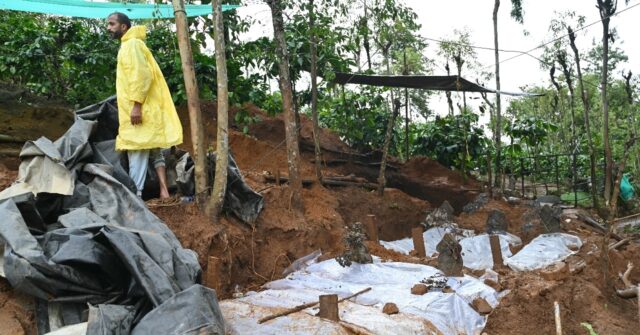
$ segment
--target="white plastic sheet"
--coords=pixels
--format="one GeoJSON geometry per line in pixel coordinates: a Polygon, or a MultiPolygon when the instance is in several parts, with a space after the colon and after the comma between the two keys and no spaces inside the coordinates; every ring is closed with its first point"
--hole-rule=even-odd
{"type": "MultiPolygon", "coordinates": [[[[483,234],[478,236],[468,237],[463,239],[459,242],[462,248],[463,263],[465,267],[475,270],[493,269],[493,260],[491,251],[489,235],[487,234],[483,234]]],[[[503,259],[513,256],[509,247],[509,246],[522,244],[521,239],[514,235],[506,233],[508,234],[498,234],[500,242],[500,246],[502,253],[503,259]]]]}
{"type": "Polygon", "coordinates": [[[505,260],[505,264],[514,270],[519,271],[530,271],[544,268],[559,261],[562,261],[579,250],[582,245],[582,242],[579,237],[563,233],[552,233],[538,236],[515,255],[505,260]]]}
{"type": "Polygon", "coordinates": [[[424,265],[393,262],[382,263],[376,258],[373,264],[354,264],[350,267],[343,268],[334,260],[313,264],[282,279],[266,284],[267,290],[231,301],[225,301],[220,304],[229,328],[236,333],[285,334],[304,334],[313,329],[314,333],[331,334],[345,333],[336,324],[303,315],[317,313],[313,308],[262,324],[257,324],[258,319],[301,304],[319,300],[318,296],[324,294],[336,294],[341,298],[371,286],[372,290],[340,305],[340,316],[342,320],[376,334],[480,334],[486,322],[486,317],[480,315],[469,305],[476,297],[483,297],[492,307],[498,304],[498,292],[476,279],[468,276],[448,279],[448,284],[456,293],[444,293],[440,291],[431,291],[422,296],[410,294],[411,287],[425,278],[442,273],[435,268],[424,265]],[[382,313],[382,307],[389,302],[395,303],[401,312],[397,316],[388,316],[382,313]]]}
{"type": "MultiPolygon", "coordinates": [[[[451,227],[434,227],[424,232],[423,235],[425,246],[426,255],[430,257],[434,256],[437,252],[436,248],[438,243],[440,242],[446,233],[453,233],[457,232],[456,237],[459,240],[467,236],[472,236],[474,231],[468,230],[464,230],[451,227]]],[[[407,255],[414,249],[412,237],[394,241],[381,241],[380,244],[387,249],[392,250],[407,255]]]]}
{"type": "MultiPolygon", "coordinates": [[[[464,230],[441,227],[436,227],[428,230],[423,233],[425,244],[426,255],[431,258],[437,254],[436,246],[442,239],[446,233],[459,232],[456,236],[462,247],[462,253],[464,266],[471,269],[478,270],[488,269],[493,267],[493,263],[488,234],[473,236],[472,230],[464,230]]],[[[387,242],[381,240],[381,245],[388,249],[404,254],[409,254],[414,247],[412,237],[400,240],[387,242]]],[[[512,256],[509,245],[519,245],[522,243],[519,237],[511,234],[499,234],[500,241],[503,257],[506,258],[512,256]]]]}

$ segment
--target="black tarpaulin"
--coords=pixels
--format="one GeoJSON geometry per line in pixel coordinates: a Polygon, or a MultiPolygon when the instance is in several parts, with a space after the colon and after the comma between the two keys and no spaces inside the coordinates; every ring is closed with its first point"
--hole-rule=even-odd
{"type": "MultiPolygon", "coordinates": [[[[407,88],[443,91],[459,91],[485,93],[497,93],[496,90],[486,88],[461,77],[455,76],[437,76],[415,75],[404,75],[400,76],[388,75],[371,75],[359,74],[336,72],[335,83],[344,85],[347,84],[354,84],[389,87],[407,88]]],[[[517,93],[499,91],[500,94],[516,96],[540,96],[543,94],[527,93],[517,93]]]]}
{"type": "MultiPolygon", "coordinates": [[[[201,270],[195,252],[184,248],[170,229],[146,207],[144,202],[131,189],[131,181],[120,162],[121,155],[114,150],[113,129],[110,125],[117,110],[107,101],[83,110],[74,123],[62,137],[54,142],[44,138],[26,143],[22,151],[19,181],[0,194],[0,244],[4,244],[3,265],[4,275],[13,287],[35,297],[38,307],[37,317],[40,332],[88,321],[88,334],[149,334],[152,328],[157,333],[192,334],[194,330],[201,330],[200,334],[224,334],[224,325],[215,293],[200,286],[201,270]],[[47,320],[47,310],[60,312],[55,325],[47,320]]],[[[243,194],[251,191],[238,188],[243,194]]]]}

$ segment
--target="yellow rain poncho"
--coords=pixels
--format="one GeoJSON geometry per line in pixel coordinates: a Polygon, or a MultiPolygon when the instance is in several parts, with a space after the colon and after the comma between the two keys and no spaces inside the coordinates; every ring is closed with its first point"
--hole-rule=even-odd
{"type": "Polygon", "coordinates": [[[121,40],[121,45],[117,59],[117,71],[116,86],[119,115],[119,133],[116,140],[116,150],[138,150],[160,148],[167,148],[182,143],[183,137],[182,127],[176,111],[166,82],[158,65],[144,42],[146,38],[146,26],[134,26],[127,31],[121,40]],[[137,125],[131,125],[130,116],[134,103],[139,101],[142,105],[142,123],[137,125]]]}

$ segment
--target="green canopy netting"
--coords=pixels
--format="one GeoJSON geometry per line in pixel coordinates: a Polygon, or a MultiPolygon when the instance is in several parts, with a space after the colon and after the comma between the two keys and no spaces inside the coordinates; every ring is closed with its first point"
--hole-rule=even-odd
{"type": "MultiPolygon", "coordinates": [[[[0,0],[0,10],[12,10],[74,17],[98,19],[103,19],[113,12],[122,12],[132,19],[147,19],[174,18],[173,6],[165,4],[146,4],[119,2],[95,2],[79,0],[0,0]]],[[[207,15],[212,13],[213,9],[211,5],[185,5],[185,13],[190,17],[207,15]]],[[[241,7],[237,5],[222,5],[222,11],[230,10],[241,7]]]]}

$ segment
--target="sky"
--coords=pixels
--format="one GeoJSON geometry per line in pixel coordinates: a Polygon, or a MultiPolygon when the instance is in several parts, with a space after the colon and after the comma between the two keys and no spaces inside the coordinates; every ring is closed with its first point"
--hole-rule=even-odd
{"type": "MultiPolygon", "coordinates": [[[[492,49],[494,44],[492,15],[494,0],[449,0],[445,1],[425,0],[404,0],[403,2],[414,10],[422,27],[420,33],[424,38],[440,39],[453,37],[454,29],[471,31],[471,44],[492,49]]],[[[601,20],[594,0],[523,0],[524,16],[524,24],[519,24],[510,17],[511,3],[507,0],[502,0],[498,19],[499,49],[509,50],[528,51],[552,39],[549,29],[550,21],[560,12],[571,10],[586,17],[585,25],[601,20]]],[[[618,6],[618,14],[611,19],[611,28],[616,29],[618,34],[615,45],[623,49],[629,58],[628,63],[620,65],[620,69],[631,70],[636,74],[640,74],[640,40],[637,36],[640,18],[640,0],[632,0],[626,6],[624,0],[620,0],[618,6]]],[[[518,92],[530,85],[549,85],[548,72],[540,68],[539,61],[527,55],[522,55],[510,60],[506,59],[519,54],[515,53],[500,52],[500,58],[502,62],[500,66],[501,86],[502,91],[518,92]]],[[[267,6],[257,1],[246,1],[251,5],[237,10],[240,15],[249,15],[260,21],[247,33],[249,39],[273,35],[270,14],[267,6]]],[[[594,39],[601,40],[602,32],[602,24],[598,22],[590,27],[577,33],[577,46],[583,54],[590,48],[594,39]]],[[[479,65],[493,72],[495,63],[493,50],[476,49],[479,65]]],[[[447,114],[447,109],[444,94],[440,94],[430,102],[430,107],[440,114],[447,114]]],[[[428,41],[429,45],[425,52],[425,57],[436,59],[437,42],[428,41]]],[[[443,66],[438,61],[433,74],[446,74],[443,66]]],[[[543,53],[543,47],[529,52],[537,58],[543,53]]],[[[481,99],[468,101],[471,106],[479,104],[481,99]]],[[[490,88],[495,88],[495,81],[485,84],[490,88]]],[[[507,105],[509,97],[504,97],[503,106],[507,105]]],[[[480,121],[487,122],[487,115],[480,121]]],[[[620,72],[611,75],[620,77],[620,72]]],[[[474,77],[466,78],[475,81],[474,77]]]]}

